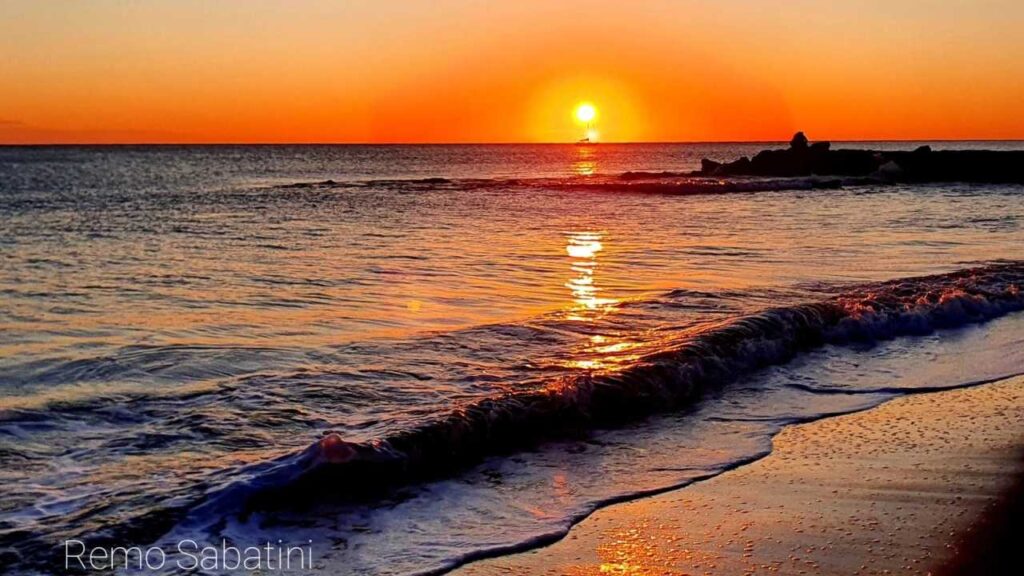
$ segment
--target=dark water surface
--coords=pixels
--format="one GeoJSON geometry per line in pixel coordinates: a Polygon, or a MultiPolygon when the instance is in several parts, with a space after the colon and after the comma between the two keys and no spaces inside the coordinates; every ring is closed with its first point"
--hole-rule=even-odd
{"type": "MultiPolygon", "coordinates": [[[[765,453],[773,433],[786,423],[870,406],[909,390],[958,385],[1023,371],[1021,308],[1024,186],[862,184],[837,190],[783,189],[745,194],[664,195],[632,193],[621,172],[691,171],[703,156],[723,160],[762,149],[760,144],[569,146],[297,146],[0,148],[0,520],[0,544],[9,570],[48,572],[54,548],[67,538],[146,545],[186,537],[212,542],[311,541],[323,573],[404,574],[443,569],[470,558],[554,537],[602,502],[676,485],[726,469],[765,453]],[[395,484],[394,490],[352,498],[365,481],[395,484]],[[892,284],[882,282],[918,276],[929,279],[892,284]]],[[[1018,143],[931,143],[933,148],[1024,148],[1018,143]]],[[[915,142],[860,145],[912,150],[915,142]]]]}

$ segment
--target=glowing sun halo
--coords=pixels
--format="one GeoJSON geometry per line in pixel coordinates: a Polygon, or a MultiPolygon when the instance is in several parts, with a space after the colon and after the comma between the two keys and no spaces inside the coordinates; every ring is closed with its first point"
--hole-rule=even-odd
{"type": "Polygon", "coordinates": [[[583,123],[588,123],[594,120],[597,115],[597,110],[591,103],[580,103],[575,110],[575,116],[577,120],[583,123]]]}

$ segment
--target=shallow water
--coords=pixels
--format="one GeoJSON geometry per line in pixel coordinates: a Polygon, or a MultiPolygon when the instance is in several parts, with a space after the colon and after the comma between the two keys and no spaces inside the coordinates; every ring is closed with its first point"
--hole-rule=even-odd
{"type": "MultiPolygon", "coordinates": [[[[786,422],[873,405],[909,386],[951,386],[1021,370],[1019,313],[985,325],[890,340],[874,347],[829,346],[801,354],[785,366],[743,377],[693,408],[603,432],[584,429],[523,453],[517,446],[444,480],[409,485],[375,500],[237,516],[237,488],[265,481],[268,467],[310,447],[327,430],[364,445],[420,429],[484,399],[531,393],[586,375],[624,372],[704,328],[770,308],[827,300],[857,284],[945,272],[1021,256],[1024,186],[862,184],[838,190],[783,190],[744,194],[669,195],[625,193],[616,175],[629,170],[681,172],[695,168],[702,156],[727,159],[763,145],[720,145],[0,148],[0,477],[6,496],[0,507],[0,543],[30,556],[66,538],[144,534],[148,544],[166,531],[248,540],[283,537],[314,541],[327,572],[398,574],[441,568],[477,554],[556,534],[602,501],[682,483],[762,454],[773,432],[786,422]],[[574,189],[581,181],[610,184],[600,191],[574,189]],[[850,389],[857,394],[821,394],[822,387],[850,389]]],[[[1016,143],[970,144],[982,147],[1023,147],[1016,143]]]]}

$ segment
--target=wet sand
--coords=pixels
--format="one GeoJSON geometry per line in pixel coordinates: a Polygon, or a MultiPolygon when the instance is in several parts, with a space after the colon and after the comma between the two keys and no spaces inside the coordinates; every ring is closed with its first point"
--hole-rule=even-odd
{"type": "Polygon", "coordinates": [[[999,555],[1016,519],[1007,510],[1018,505],[1024,473],[1024,376],[972,388],[904,397],[864,412],[788,427],[774,439],[774,451],[762,460],[680,490],[603,509],[575,527],[565,539],[539,550],[473,563],[456,572],[460,576],[514,574],[606,575],[873,574],[952,574],[1001,573],[999,555]]]}

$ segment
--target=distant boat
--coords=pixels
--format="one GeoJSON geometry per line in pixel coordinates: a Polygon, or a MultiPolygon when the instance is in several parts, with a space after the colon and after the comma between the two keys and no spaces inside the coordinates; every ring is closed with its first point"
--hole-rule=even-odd
{"type": "Polygon", "coordinates": [[[594,144],[589,137],[585,137],[575,142],[576,145],[587,145],[594,144]]]}

